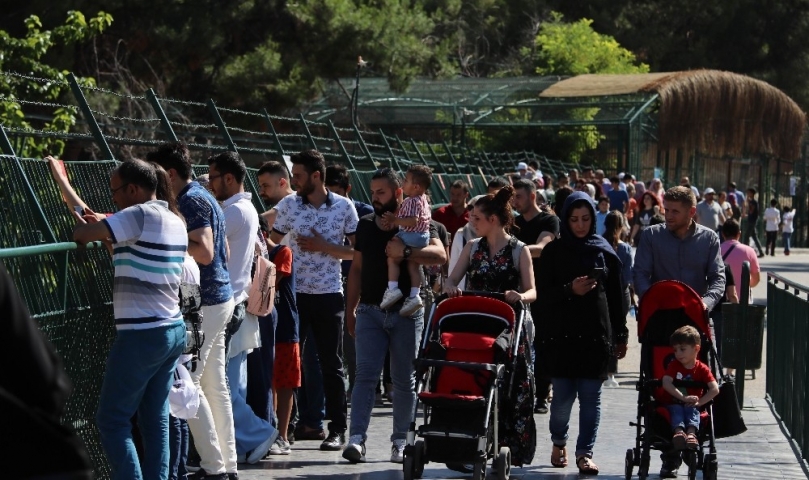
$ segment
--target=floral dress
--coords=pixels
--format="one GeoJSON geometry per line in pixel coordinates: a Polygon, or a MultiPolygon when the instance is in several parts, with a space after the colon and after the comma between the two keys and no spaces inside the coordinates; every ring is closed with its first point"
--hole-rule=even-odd
{"type": "MultiPolygon", "coordinates": [[[[506,446],[510,448],[513,466],[522,466],[532,463],[536,448],[536,426],[533,413],[535,398],[535,388],[530,346],[523,329],[519,342],[518,352],[510,392],[507,392],[512,376],[511,364],[506,374],[500,396],[500,405],[499,446],[506,446]]],[[[471,256],[466,278],[467,290],[503,293],[508,290],[519,290],[520,274],[514,263],[513,251],[518,239],[512,236],[507,245],[490,258],[489,246],[485,237],[478,240],[477,248],[471,256]]]]}

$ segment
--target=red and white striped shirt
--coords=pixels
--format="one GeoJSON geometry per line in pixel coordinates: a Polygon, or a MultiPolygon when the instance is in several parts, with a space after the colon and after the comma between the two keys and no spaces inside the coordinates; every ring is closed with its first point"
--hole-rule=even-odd
{"type": "Polygon", "coordinates": [[[418,221],[415,227],[408,227],[400,226],[400,231],[411,232],[429,232],[431,216],[430,207],[425,193],[421,195],[405,198],[398,210],[397,218],[405,218],[416,217],[418,221]]]}

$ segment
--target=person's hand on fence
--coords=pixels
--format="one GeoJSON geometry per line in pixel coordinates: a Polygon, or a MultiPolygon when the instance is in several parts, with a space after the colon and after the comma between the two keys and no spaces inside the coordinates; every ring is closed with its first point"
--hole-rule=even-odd
{"type": "Polygon", "coordinates": [[[103,214],[100,214],[93,211],[88,207],[83,210],[82,219],[85,220],[85,223],[97,223],[107,217],[103,214]]]}
{"type": "Polygon", "coordinates": [[[63,161],[52,156],[48,156],[44,158],[48,163],[54,178],[62,178],[67,179],[67,174],[65,166],[63,161]]]}

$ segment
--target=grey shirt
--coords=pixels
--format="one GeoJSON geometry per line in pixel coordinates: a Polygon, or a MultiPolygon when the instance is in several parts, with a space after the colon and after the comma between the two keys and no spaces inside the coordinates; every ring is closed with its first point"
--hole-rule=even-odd
{"type": "Polygon", "coordinates": [[[726,220],[720,204],[714,201],[709,204],[704,200],[697,204],[696,212],[697,218],[697,222],[701,225],[712,230],[716,231],[726,220]]]}
{"type": "Polygon", "coordinates": [[[721,257],[719,237],[715,232],[698,224],[694,223],[685,238],[680,239],[667,229],[665,224],[654,225],[642,231],[637,249],[633,269],[634,285],[639,297],[643,295],[653,283],[663,280],[676,280],[687,284],[701,296],[709,311],[721,300],[725,289],[724,264],[721,257]]]}

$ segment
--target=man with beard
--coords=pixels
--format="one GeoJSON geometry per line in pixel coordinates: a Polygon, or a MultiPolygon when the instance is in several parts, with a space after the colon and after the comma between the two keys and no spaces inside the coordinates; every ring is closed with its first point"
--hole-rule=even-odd
{"type": "MultiPolygon", "coordinates": [[[[297,302],[277,310],[278,318],[275,334],[275,345],[298,343],[300,356],[292,366],[294,371],[301,371],[301,388],[297,389],[294,403],[292,419],[289,428],[293,433],[288,440],[325,440],[323,425],[325,414],[325,396],[323,388],[323,379],[315,344],[310,342],[310,348],[306,349],[299,343],[299,326],[297,302]]],[[[285,197],[295,193],[290,186],[289,173],[285,165],[276,161],[268,161],[261,166],[257,173],[261,198],[270,205],[276,205],[285,197]]],[[[277,211],[274,207],[262,214],[270,226],[274,224],[277,211]]],[[[281,245],[291,246],[292,235],[283,238],[281,245]]],[[[295,299],[294,288],[290,301],[295,299]]],[[[281,411],[282,406],[279,402],[278,410],[281,411]]],[[[311,327],[307,335],[311,335],[311,327]]]]}
{"type": "Polygon", "coordinates": [[[296,277],[296,291],[300,324],[300,343],[305,349],[310,326],[317,349],[324,382],[329,434],[321,444],[321,450],[341,450],[345,443],[345,432],[347,425],[347,412],[341,342],[344,307],[340,260],[353,258],[353,246],[358,219],[355,207],[348,199],[334,194],[325,187],[325,161],[322,154],[314,150],[306,150],[292,156],[292,184],[297,187],[297,194],[284,197],[275,207],[277,213],[270,240],[277,245],[288,234],[292,233],[295,238],[292,244],[296,277]],[[347,238],[350,245],[343,245],[347,238]]]}
{"type": "MultiPolygon", "coordinates": [[[[543,204],[544,211],[537,204],[537,190],[533,181],[521,180],[514,184],[515,193],[512,202],[513,207],[521,215],[515,218],[515,224],[518,228],[515,236],[526,245],[531,255],[534,268],[535,281],[537,282],[540,274],[539,265],[539,258],[545,246],[559,235],[560,229],[560,220],[543,204]]],[[[536,413],[547,414],[549,410],[547,399],[550,393],[551,383],[550,378],[544,374],[544,369],[537,361],[534,371],[536,383],[537,395],[536,413]]],[[[532,318],[539,319],[542,313],[539,309],[539,303],[534,301],[531,305],[532,318]]]]}
{"type": "MultiPolygon", "coordinates": [[[[386,212],[394,212],[402,200],[401,180],[393,170],[386,168],[377,171],[372,178],[370,186],[373,203],[374,214],[363,217],[358,224],[353,261],[347,285],[346,318],[348,331],[355,337],[357,369],[357,377],[352,396],[351,436],[342,456],[353,463],[365,462],[367,431],[374,402],[374,390],[385,361],[386,353],[391,352],[391,374],[394,387],[391,462],[402,463],[406,435],[416,401],[414,360],[417,354],[424,322],[423,308],[406,318],[398,314],[402,300],[385,312],[379,307],[387,285],[387,257],[400,258],[424,264],[440,265],[446,262],[446,253],[433,227],[430,232],[430,243],[424,248],[408,248],[394,236],[399,229],[381,219],[386,212]]],[[[399,286],[410,289],[411,280],[405,267],[400,270],[399,286]]]]}
{"type": "MultiPolygon", "coordinates": [[[[246,168],[244,163],[236,152],[225,152],[208,158],[209,170],[209,186],[216,199],[221,203],[225,219],[226,235],[230,249],[227,265],[231,280],[235,305],[228,329],[225,348],[228,353],[227,372],[232,404],[237,452],[239,460],[254,464],[262,459],[276,440],[278,432],[267,419],[258,417],[247,403],[247,357],[248,351],[260,348],[269,350],[274,348],[273,342],[262,346],[262,339],[268,335],[260,335],[259,319],[246,311],[248,294],[251,283],[251,272],[259,224],[258,213],[252,203],[251,194],[244,191],[246,168]]],[[[265,328],[272,328],[272,324],[267,325],[264,318],[265,328]]],[[[261,380],[264,375],[255,377],[261,380]]]]}

